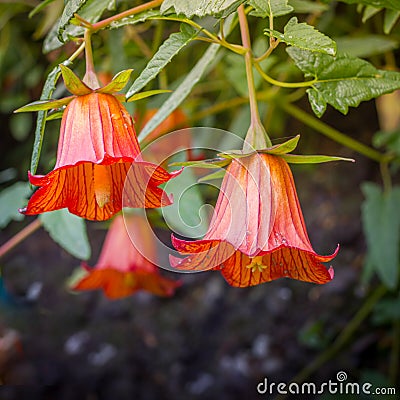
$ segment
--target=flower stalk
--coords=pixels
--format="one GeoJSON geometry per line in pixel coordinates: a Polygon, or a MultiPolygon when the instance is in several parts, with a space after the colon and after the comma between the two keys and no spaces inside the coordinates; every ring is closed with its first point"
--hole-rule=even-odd
{"type": "Polygon", "coordinates": [[[261,149],[272,146],[271,141],[262,124],[259,114],[256,91],[254,82],[253,69],[253,59],[251,49],[250,34],[245,10],[243,4],[238,7],[239,22],[243,47],[247,50],[245,54],[245,63],[250,106],[251,120],[250,126],[245,139],[244,150],[261,149]]]}

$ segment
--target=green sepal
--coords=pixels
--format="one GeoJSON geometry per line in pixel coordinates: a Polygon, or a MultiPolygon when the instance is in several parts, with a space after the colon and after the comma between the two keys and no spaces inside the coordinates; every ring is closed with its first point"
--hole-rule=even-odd
{"type": "Polygon", "coordinates": [[[127,69],[129,70],[125,70],[118,73],[113,77],[112,81],[105,86],[96,90],[97,93],[103,93],[110,94],[115,93],[120,91],[125,87],[129,80],[133,69],[127,69]]]}
{"type": "Polygon", "coordinates": [[[160,89],[156,90],[153,90],[142,92],[135,94],[128,99],[127,98],[127,102],[137,101],[151,96],[159,94],[168,93],[172,92],[171,90],[167,90],[160,89]]]}
{"type": "Polygon", "coordinates": [[[265,149],[256,150],[252,151],[242,150],[232,150],[217,154],[218,156],[223,158],[230,159],[246,157],[252,155],[256,153],[262,153],[274,155],[283,155],[292,152],[297,146],[298,142],[300,138],[300,134],[294,137],[283,143],[275,145],[265,149]]]}
{"type": "Polygon", "coordinates": [[[168,165],[171,166],[177,166],[188,167],[209,168],[221,168],[227,166],[230,162],[229,160],[222,158],[215,158],[213,159],[203,160],[199,161],[195,161],[175,162],[168,165]]]}
{"type": "Polygon", "coordinates": [[[355,162],[355,159],[334,156],[316,155],[299,155],[285,154],[279,156],[287,162],[294,164],[310,164],[323,163],[335,161],[344,161],[355,162]]]}
{"type": "Polygon", "coordinates": [[[62,118],[64,111],[65,110],[58,110],[60,111],[52,112],[52,113],[47,115],[46,120],[46,121],[50,121],[62,118]]]}
{"type": "Polygon", "coordinates": [[[258,152],[263,153],[274,155],[285,155],[283,154],[291,153],[297,146],[298,142],[300,138],[300,135],[296,135],[296,136],[283,143],[275,145],[266,149],[258,150],[258,152]]]}
{"type": "Polygon", "coordinates": [[[221,170],[216,171],[206,175],[198,179],[197,182],[199,182],[199,183],[208,181],[222,179],[225,175],[226,171],[225,169],[221,169],[221,170]]]}
{"type": "Polygon", "coordinates": [[[64,65],[60,63],[60,67],[64,82],[65,85],[68,91],[75,95],[80,96],[89,94],[94,91],[89,87],[70,69],[64,65]]]}
{"type": "Polygon", "coordinates": [[[27,112],[40,111],[45,110],[56,109],[66,105],[74,98],[74,96],[70,96],[62,99],[52,100],[39,100],[28,104],[15,110],[14,113],[27,112]]]}

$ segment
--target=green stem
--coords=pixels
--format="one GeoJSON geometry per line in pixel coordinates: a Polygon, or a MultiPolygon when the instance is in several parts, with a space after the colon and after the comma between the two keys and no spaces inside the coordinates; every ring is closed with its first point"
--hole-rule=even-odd
{"type": "Polygon", "coordinates": [[[268,82],[274,85],[285,88],[300,88],[312,86],[315,83],[319,81],[316,79],[310,80],[312,81],[302,82],[290,83],[278,81],[272,78],[265,73],[262,69],[260,65],[256,63],[255,67],[263,79],[268,82]]]}
{"type": "Polygon", "coordinates": [[[341,144],[373,160],[380,162],[389,160],[388,156],[381,153],[346,135],[324,123],[298,107],[290,103],[282,102],[277,105],[294,117],[308,126],[316,130],[320,133],[341,144]]]}
{"type": "Polygon", "coordinates": [[[0,258],[1,258],[12,249],[33,233],[42,225],[41,220],[38,218],[32,222],[15,235],[0,247],[0,258]]]}
{"type": "Polygon", "coordinates": [[[95,71],[93,59],[93,54],[91,42],[92,30],[86,29],[84,34],[85,50],[86,72],[82,82],[86,83],[91,89],[96,89],[100,87],[95,71]]]}
{"type": "Polygon", "coordinates": [[[203,27],[195,22],[189,19],[184,19],[176,17],[170,17],[168,16],[164,17],[155,17],[150,19],[174,21],[178,22],[185,23],[199,30],[209,38],[199,37],[195,39],[218,44],[240,55],[245,54],[246,50],[242,46],[230,43],[226,41],[224,37],[221,39],[217,36],[213,34],[203,27]]]}
{"type": "Polygon", "coordinates": [[[246,136],[244,145],[246,148],[249,146],[256,149],[261,149],[272,146],[271,141],[262,125],[259,113],[257,101],[257,96],[254,82],[253,69],[253,61],[250,38],[249,28],[243,3],[238,8],[238,13],[241,36],[243,48],[247,50],[245,54],[245,64],[250,107],[251,119],[250,127],[246,136]]]}
{"type": "MultiPolygon", "coordinates": [[[[312,363],[306,366],[299,374],[294,377],[291,381],[300,384],[305,381],[324,364],[335,356],[346,344],[370,313],[377,302],[387,293],[387,289],[384,285],[380,285],[371,293],[362,306],[354,316],[337,337],[333,343],[329,348],[314,359],[312,363]]],[[[284,395],[282,396],[277,396],[274,400],[282,400],[288,397],[284,395]]]]}
{"type": "Polygon", "coordinates": [[[149,2],[135,7],[125,11],[103,20],[96,23],[92,25],[92,32],[96,32],[108,26],[113,22],[115,22],[127,17],[131,16],[150,9],[158,7],[162,4],[163,0],[154,0],[149,2]]]}

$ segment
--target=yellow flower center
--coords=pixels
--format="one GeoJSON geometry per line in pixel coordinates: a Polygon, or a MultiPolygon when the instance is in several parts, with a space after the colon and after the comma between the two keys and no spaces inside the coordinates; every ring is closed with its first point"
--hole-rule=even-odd
{"type": "Polygon", "coordinates": [[[268,267],[265,265],[263,265],[262,256],[257,256],[250,259],[250,263],[246,266],[246,268],[251,269],[253,273],[257,271],[258,272],[263,272],[264,269],[268,267]]]}
{"type": "Polygon", "coordinates": [[[106,166],[94,164],[93,169],[93,175],[95,198],[97,203],[100,208],[103,208],[106,204],[110,202],[111,196],[111,177],[108,169],[106,166]]]}
{"type": "Polygon", "coordinates": [[[136,282],[136,281],[135,277],[133,273],[126,273],[124,276],[124,284],[129,287],[131,287],[135,286],[136,282]]]}

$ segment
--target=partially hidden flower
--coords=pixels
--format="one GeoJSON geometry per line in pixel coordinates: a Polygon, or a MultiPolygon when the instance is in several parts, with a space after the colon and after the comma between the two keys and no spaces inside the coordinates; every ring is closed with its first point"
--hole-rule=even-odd
{"type": "Polygon", "coordinates": [[[158,267],[146,257],[156,258],[156,249],[152,233],[145,218],[139,215],[125,213],[125,215],[118,214],[113,220],[108,232],[99,258],[96,266],[92,268],[84,265],[86,275],[73,285],[72,290],[88,290],[101,289],[108,298],[113,299],[121,298],[131,295],[140,290],[144,290],[159,296],[172,296],[176,288],[180,286],[180,282],[168,279],[160,275],[158,267]]]}
{"type": "Polygon", "coordinates": [[[338,247],[332,255],[326,256],[319,255],[313,250],[307,233],[292,174],[288,164],[283,158],[275,155],[256,152],[245,157],[233,158],[227,169],[209,228],[204,239],[191,242],[172,237],[173,245],[179,252],[188,256],[183,259],[171,256],[171,264],[181,270],[219,270],[230,285],[241,287],[252,286],[284,277],[322,284],[330,281],[333,277],[333,267],[327,268],[321,263],[330,261],[337,255],[338,247]]]}
{"type": "Polygon", "coordinates": [[[166,193],[157,186],[166,182],[174,176],[159,166],[143,160],[141,154],[132,118],[119,100],[120,96],[112,93],[122,89],[121,79],[116,78],[104,88],[91,89],[81,81],[67,68],[63,66],[63,74],[66,87],[75,95],[65,99],[63,104],[68,104],[63,113],[62,117],[56,164],[53,170],[45,176],[28,174],[30,182],[39,188],[32,196],[26,208],[20,211],[27,215],[32,215],[67,207],[71,213],[90,220],[105,220],[110,218],[124,207],[144,207],[149,208],[166,206],[172,203],[166,193]]]}

